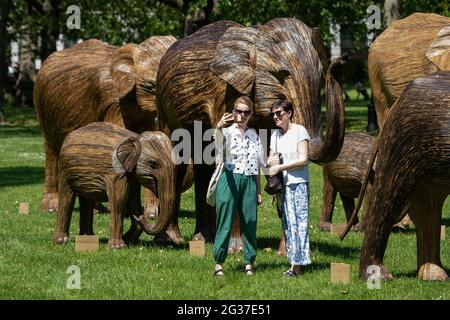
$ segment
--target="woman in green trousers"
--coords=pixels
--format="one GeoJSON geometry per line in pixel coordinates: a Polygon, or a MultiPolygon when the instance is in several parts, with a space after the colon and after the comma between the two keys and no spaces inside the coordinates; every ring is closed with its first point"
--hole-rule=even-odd
{"type": "Polygon", "coordinates": [[[244,252],[245,274],[250,275],[254,274],[253,266],[256,256],[257,205],[261,205],[262,197],[260,192],[259,173],[259,167],[265,165],[261,143],[260,139],[255,130],[246,127],[253,114],[253,103],[250,98],[243,96],[236,100],[232,114],[226,113],[217,124],[216,141],[220,133],[225,141],[225,154],[224,167],[216,189],[216,235],[214,243],[215,276],[224,276],[222,265],[227,257],[229,241],[233,222],[236,213],[240,213],[241,230],[244,236],[244,252]]]}

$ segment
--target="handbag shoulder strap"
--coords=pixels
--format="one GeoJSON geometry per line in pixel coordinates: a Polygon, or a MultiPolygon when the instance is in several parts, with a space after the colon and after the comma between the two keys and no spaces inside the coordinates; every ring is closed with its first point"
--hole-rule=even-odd
{"type": "Polygon", "coordinates": [[[274,154],[277,154],[278,153],[277,146],[278,139],[280,131],[279,130],[281,129],[277,129],[277,133],[275,135],[275,147],[274,154]]]}
{"type": "MultiPolygon", "coordinates": [[[[220,132],[221,140],[222,141],[220,141],[222,145],[219,151],[219,149],[216,149],[217,150],[222,153],[221,157],[222,163],[224,163],[226,159],[226,141],[225,136],[222,131],[221,129],[215,129],[220,132]]],[[[218,155],[216,155],[216,164],[218,159],[218,155]]],[[[217,148],[217,144],[216,147],[217,148]]]]}

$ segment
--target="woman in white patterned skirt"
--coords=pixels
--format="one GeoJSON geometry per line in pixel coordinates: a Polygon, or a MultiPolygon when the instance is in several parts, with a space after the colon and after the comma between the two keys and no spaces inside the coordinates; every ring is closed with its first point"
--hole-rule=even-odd
{"type": "Polygon", "coordinates": [[[272,106],[272,113],[276,126],[280,128],[271,135],[270,152],[270,156],[268,160],[269,170],[269,175],[274,176],[279,172],[283,172],[282,219],[283,229],[286,241],[286,250],[291,266],[284,274],[288,277],[294,277],[298,275],[300,271],[300,267],[311,263],[308,229],[309,203],[309,183],[308,160],[308,142],[310,139],[308,132],[303,126],[291,122],[293,115],[293,105],[287,100],[275,102],[272,106]],[[282,156],[282,162],[279,161],[282,156]]]}

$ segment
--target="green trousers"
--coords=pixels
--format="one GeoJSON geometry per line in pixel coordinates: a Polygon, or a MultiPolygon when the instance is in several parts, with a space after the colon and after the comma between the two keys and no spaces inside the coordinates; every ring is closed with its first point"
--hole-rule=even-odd
{"type": "Polygon", "coordinates": [[[233,173],[223,168],[216,190],[216,235],[214,243],[214,250],[213,252],[216,263],[221,264],[224,262],[227,256],[230,237],[234,218],[236,213],[240,213],[240,227],[244,237],[244,264],[253,264],[256,257],[256,249],[257,243],[256,238],[257,216],[257,192],[256,181],[254,177],[233,173]]]}

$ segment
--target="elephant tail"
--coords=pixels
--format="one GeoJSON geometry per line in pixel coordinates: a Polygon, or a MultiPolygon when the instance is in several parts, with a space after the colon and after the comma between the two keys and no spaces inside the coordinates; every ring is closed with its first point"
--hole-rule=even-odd
{"type": "Polygon", "coordinates": [[[352,213],[352,215],[345,228],[340,236],[341,241],[344,239],[352,226],[355,219],[356,218],[362,204],[367,185],[370,175],[373,166],[379,149],[380,139],[381,138],[378,138],[375,143],[370,160],[369,161],[363,181],[361,187],[358,198],[358,202],[355,208],[352,213]]]}

